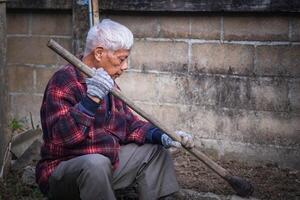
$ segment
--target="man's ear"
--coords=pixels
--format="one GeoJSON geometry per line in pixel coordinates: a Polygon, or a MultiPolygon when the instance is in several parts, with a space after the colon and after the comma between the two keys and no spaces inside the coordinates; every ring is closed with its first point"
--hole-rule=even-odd
{"type": "Polygon", "coordinates": [[[102,59],[104,52],[104,48],[102,47],[97,47],[94,51],[94,57],[98,62],[102,59]]]}

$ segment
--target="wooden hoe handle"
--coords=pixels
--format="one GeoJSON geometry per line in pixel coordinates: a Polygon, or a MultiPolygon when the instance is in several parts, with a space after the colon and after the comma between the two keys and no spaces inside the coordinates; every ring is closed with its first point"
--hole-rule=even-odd
{"type": "MultiPolygon", "coordinates": [[[[253,190],[251,183],[237,176],[233,176],[225,169],[212,160],[203,153],[195,148],[189,149],[183,147],[186,151],[193,155],[204,163],[221,177],[227,181],[240,196],[249,196],[252,194],[253,190]]],[[[114,96],[120,99],[136,112],[155,126],[165,132],[168,136],[177,141],[181,141],[180,137],[178,136],[171,130],[162,124],[156,119],[142,110],[123,94],[118,90],[115,87],[111,92],[114,96]]],[[[76,67],[88,76],[91,77],[92,75],[92,70],[80,60],[69,52],[56,42],[52,39],[48,42],[47,46],[50,48],[70,63],[76,67]]]]}

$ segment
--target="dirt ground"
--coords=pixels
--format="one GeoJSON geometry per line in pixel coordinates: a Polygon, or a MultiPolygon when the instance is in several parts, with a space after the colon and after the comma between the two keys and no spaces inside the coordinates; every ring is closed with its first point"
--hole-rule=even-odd
{"type": "MultiPolygon", "coordinates": [[[[296,170],[281,169],[275,166],[267,165],[269,166],[251,167],[244,164],[236,162],[232,162],[216,161],[222,166],[233,174],[245,178],[253,183],[255,190],[253,197],[260,199],[285,199],[289,200],[300,199],[300,172],[296,170]]],[[[235,194],[234,192],[227,183],[203,164],[192,157],[184,153],[179,153],[174,156],[177,177],[182,188],[195,190],[201,192],[210,192],[218,194],[227,195],[235,194]]],[[[38,188],[23,185],[21,181],[21,173],[11,173],[8,176],[5,183],[0,183],[0,200],[11,200],[16,199],[20,200],[25,199],[44,199],[38,188]]]]}
{"type": "MultiPolygon", "coordinates": [[[[234,161],[229,162],[217,161],[221,166],[233,174],[247,179],[254,185],[254,192],[252,196],[259,199],[268,199],[293,200],[295,199],[300,200],[300,171],[297,170],[281,169],[276,166],[269,165],[265,166],[250,167],[245,164],[234,161]]],[[[234,192],[226,181],[225,181],[209,169],[201,162],[186,154],[181,153],[175,156],[175,164],[178,180],[182,188],[191,189],[201,192],[214,192],[212,193],[227,195],[234,194],[234,192]]]]}

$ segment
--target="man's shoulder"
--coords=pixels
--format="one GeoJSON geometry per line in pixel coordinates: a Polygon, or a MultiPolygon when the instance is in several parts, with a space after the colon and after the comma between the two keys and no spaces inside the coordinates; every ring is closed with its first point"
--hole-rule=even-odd
{"type": "Polygon", "coordinates": [[[54,86],[64,86],[68,85],[72,82],[74,82],[78,81],[78,74],[75,68],[71,65],[66,65],[64,66],[63,66],[56,71],[50,79],[48,85],[49,87],[54,86]]]}
{"type": "Polygon", "coordinates": [[[64,77],[66,76],[71,78],[75,77],[73,78],[76,78],[76,70],[74,66],[73,68],[73,66],[69,64],[67,65],[62,66],[54,73],[53,78],[64,76],[64,77]]]}

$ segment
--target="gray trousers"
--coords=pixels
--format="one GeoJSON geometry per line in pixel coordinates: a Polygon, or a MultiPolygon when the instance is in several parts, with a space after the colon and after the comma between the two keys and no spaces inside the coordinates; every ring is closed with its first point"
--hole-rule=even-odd
{"type": "Polygon", "coordinates": [[[115,200],[114,190],[127,187],[136,182],[140,200],[153,200],[173,193],[179,190],[179,187],[176,178],[172,159],[168,151],[159,145],[146,144],[141,146],[134,144],[128,144],[121,147],[119,155],[120,163],[119,167],[113,171],[111,167],[111,163],[108,158],[100,154],[89,154],[77,157],[60,163],[49,178],[49,190],[48,195],[50,199],[71,199],[94,200],[98,199],[105,200],[115,200]]]}

